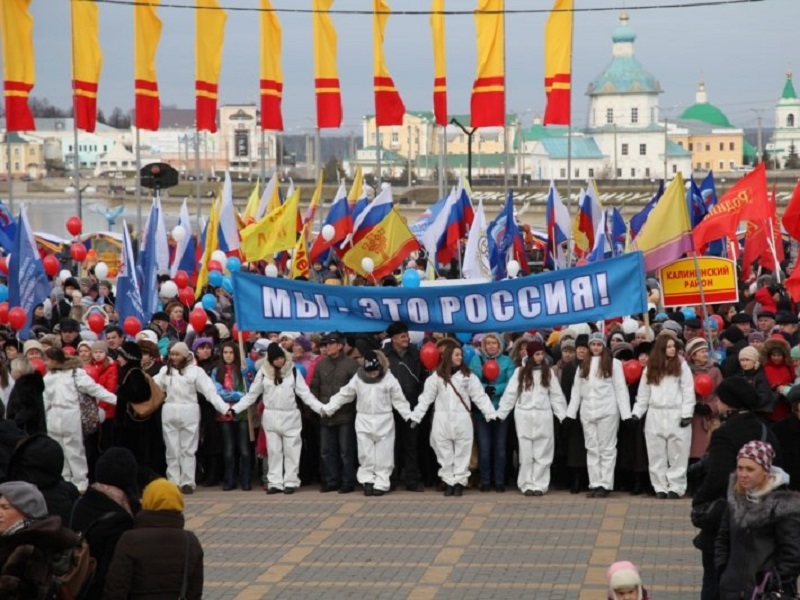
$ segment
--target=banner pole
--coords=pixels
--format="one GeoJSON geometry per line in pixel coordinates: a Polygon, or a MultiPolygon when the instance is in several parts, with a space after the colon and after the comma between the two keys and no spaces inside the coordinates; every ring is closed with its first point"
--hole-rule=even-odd
{"type": "Polygon", "coordinates": [[[706,302],[703,283],[697,253],[693,251],[693,259],[695,270],[695,275],[698,282],[698,286],[703,314],[703,321],[702,319],[703,330],[706,334],[711,350],[715,350],[708,321],[709,311],[706,302]]]}

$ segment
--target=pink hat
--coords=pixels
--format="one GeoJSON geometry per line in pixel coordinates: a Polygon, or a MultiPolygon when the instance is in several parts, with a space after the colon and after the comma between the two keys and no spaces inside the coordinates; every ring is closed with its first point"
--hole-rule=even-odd
{"type": "Polygon", "coordinates": [[[745,444],[739,451],[737,455],[737,461],[741,458],[746,458],[752,460],[762,467],[765,471],[770,472],[775,455],[775,453],[771,443],[754,440],[745,444]]]}
{"type": "Polygon", "coordinates": [[[638,568],[632,563],[628,561],[619,561],[610,565],[607,571],[607,578],[609,589],[609,597],[616,600],[615,590],[622,588],[635,587],[639,588],[637,598],[642,599],[641,580],[638,568]]]}

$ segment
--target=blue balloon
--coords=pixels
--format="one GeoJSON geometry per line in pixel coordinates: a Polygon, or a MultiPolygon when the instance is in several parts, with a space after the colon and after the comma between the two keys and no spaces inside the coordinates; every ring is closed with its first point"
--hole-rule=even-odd
{"type": "Polygon", "coordinates": [[[704,326],[709,329],[713,330],[717,330],[718,329],[718,325],[716,321],[716,320],[708,318],[710,319],[704,319],[704,326]]]}
{"type": "Polygon", "coordinates": [[[0,302],[4,302],[8,299],[9,295],[9,291],[7,286],[5,285],[0,284],[0,302]]]}
{"type": "Polygon", "coordinates": [[[476,351],[474,347],[468,344],[463,346],[462,350],[464,363],[468,365],[471,363],[476,354],[476,351]]]}
{"type": "Polygon", "coordinates": [[[406,269],[402,275],[402,281],[403,287],[411,288],[415,288],[420,286],[421,280],[419,273],[416,269],[406,269]]]}
{"type": "Polygon", "coordinates": [[[225,291],[229,293],[233,293],[233,289],[232,280],[230,276],[223,276],[221,285],[225,291]]]}
{"type": "Polygon", "coordinates": [[[693,308],[686,308],[682,310],[682,313],[685,319],[693,319],[697,318],[697,314],[693,308]]]}
{"type": "Polygon", "coordinates": [[[228,271],[232,273],[237,272],[241,270],[241,262],[239,258],[233,256],[228,258],[226,265],[228,271]]]}
{"type": "Polygon", "coordinates": [[[457,340],[458,340],[464,344],[466,344],[470,342],[472,338],[472,334],[468,332],[460,332],[455,334],[457,340]]]}
{"type": "Polygon", "coordinates": [[[217,303],[215,296],[212,294],[204,294],[201,301],[203,309],[212,310],[216,309],[217,303]]]}
{"type": "Polygon", "coordinates": [[[215,287],[221,286],[223,281],[223,276],[221,272],[217,271],[210,271],[208,274],[208,280],[211,285],[215,287]]]}

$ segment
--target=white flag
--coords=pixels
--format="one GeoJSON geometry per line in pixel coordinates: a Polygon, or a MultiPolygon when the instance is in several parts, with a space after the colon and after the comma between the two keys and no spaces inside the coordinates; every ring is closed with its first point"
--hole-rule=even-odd
{"type": "Polygon", "coordinates": [[[481,199],[468,235],[463,262],[463,277],[469,279],[491,280],[491,270],[488,247],[487,227],[483,204],[481,199]]]}

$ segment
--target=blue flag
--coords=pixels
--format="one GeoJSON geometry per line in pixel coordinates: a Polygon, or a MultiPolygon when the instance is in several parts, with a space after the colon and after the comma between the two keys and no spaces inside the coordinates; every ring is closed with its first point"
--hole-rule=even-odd
{"type": "Polygon", "coordinates": [[[33,235],[28,222],[26,211],[23,209],[20,214],[14,246],[9,266],[9,307],[22,307],[28,315],[25,324],[19,331],[19,339],[28,339],[34,308],[48,298],[51,290],[33,235]]]}
{"type": "Polygon", "coordinates": [[[4,204],[0,200],[0,246],[8,253],[13,251],[16,235],[17,227],[13,217],[4,204]]]}
{"type": "Polygon", "coordinates": [[[610,233],[610,241],[612,256],[618,256],[625,253],[625,249],[627,232],[627,228],[624,220],[620,212],[617,208],[613,208],[608,229],[610,233]]]}
{"type": "Polygon", "coordinates": [[[524,243],[514,217],[513,200],[513,193],[509,191],[504,208],[490,224],[487,230],[487,234],[489,245],[489,255],[493,278],[497,280],[503,279],[507,276],[506,265],[513,258],[519,262],[523,272],[528,272],[528,265],[524,250],[524,243]]]}
{"type": "MultiPolygon", "coordinates": [[[[699,186],[699,192],[707,212],[716,205],[718,198],[715,186],[713,171],[710,171],[699,186]]],[[[714,256],[727,257],[727,245],[726,240],[722,239],[710,243],[706,252],[707,255],[714,256]]]]}
{"type": "Polygon", "coordinates": [[[123,222],[123,242],[121,263],[117,278],[116,309],[121,321],[130,316],[137,317],[144,327],[149,320],[146,315],[143,307],[130,237],[128,231],[127,223],[123,222]]]}
{"type": "Polygon", "coordinates": [[[644,208],[644,209],[630,219],[630,229],[631,239],[634,239],[642,229],[650,213],[655,207],[660,198],[664,195],[665,187],[664,180],[661,180],[658,190],[651,200],[644,208]]]}
{"type": "Polygon", "coordinates": [[[140,282],[140,291],[144,313],[148,318],[158,310],[158,285],[157,278],[158,272],[156,239],[159,213],[157,204],[154,200],[149,214],[144,237],[142,241],[136,266],[140,282]]]}

